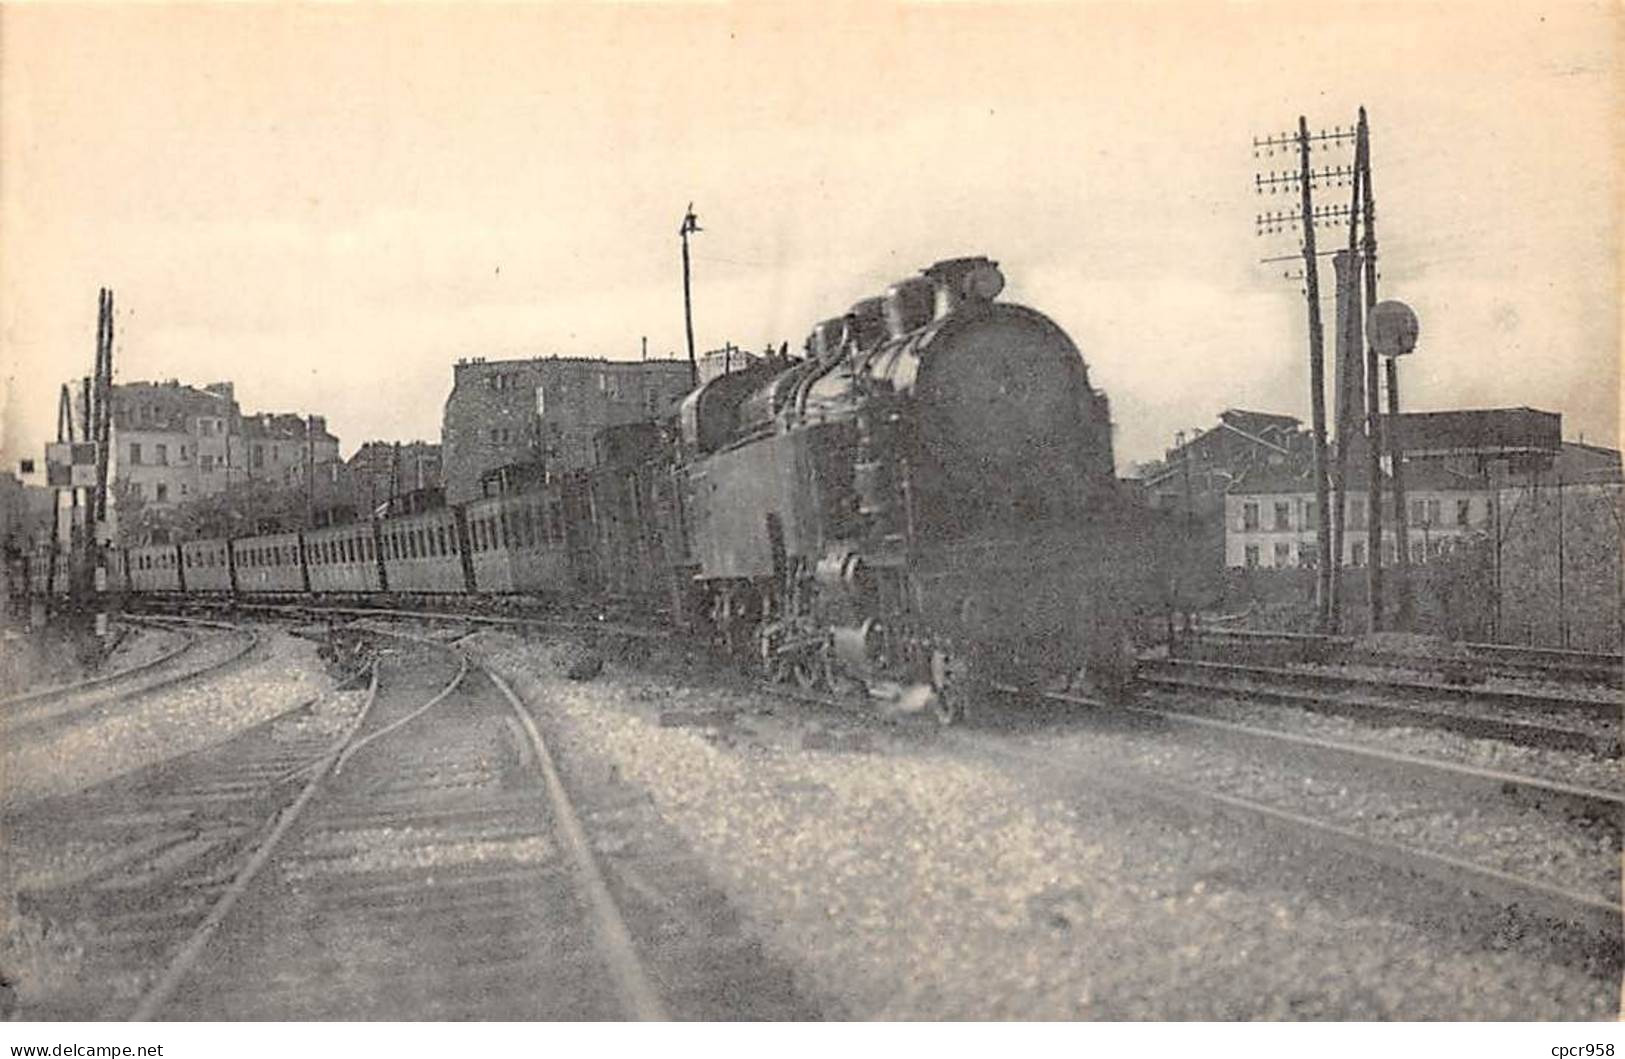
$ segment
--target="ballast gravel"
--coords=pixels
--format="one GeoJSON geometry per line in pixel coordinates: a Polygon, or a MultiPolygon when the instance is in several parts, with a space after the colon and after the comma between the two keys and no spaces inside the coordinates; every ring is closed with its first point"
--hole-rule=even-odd
{"type": "Polygon", "coordinates": [[[264,627],[258,660],[219,675],[206,676],[121,703],[82,721],[0,747],[0,805],[19,806],[49,796],[68,793],[145,766],[223,742],[244,729],[287,712],[332,689],[333,683],[317,655],[316,645],[264,627]]]}
{"type": "Polygon", "coordinates": [[[1594,1019],[1616,1014],[1618,985],[1512,944],[1500,950],[1379,914],[1358,913],[1238,846],[1231,831],[1198,826],[1110,797],[1094,799],[987,756],[881,732],[853,739],[746,690],[682,685],[610,664],[590,683],[564,680],[552,651],[507,634],[479,633],[463,644],[513,681],[557,744],[567,769],[602,769],[642,788],[667,822],[683,834],[774,955],[795,968],[805,990],[854,1019],[1594,1019]]]}

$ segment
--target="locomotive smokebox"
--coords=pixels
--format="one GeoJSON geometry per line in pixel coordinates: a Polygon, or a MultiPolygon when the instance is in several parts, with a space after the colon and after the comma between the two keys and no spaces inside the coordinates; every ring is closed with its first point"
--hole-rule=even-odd
{"type": "Polygon", "coordinates": [[[923,275],[933,284],[935,299],[935,317],[940,318],[968,303],[976,304],[990,302],[1004,289],[1005,281],[997,263],[984,256],[948,259],[939,261],[923,271],[923,275]]]}

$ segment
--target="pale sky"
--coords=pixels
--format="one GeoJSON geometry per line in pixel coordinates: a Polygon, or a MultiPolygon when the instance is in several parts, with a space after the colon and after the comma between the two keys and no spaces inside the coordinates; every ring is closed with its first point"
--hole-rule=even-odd
{"type": "Polygon", "coordinates": [[[116,289],[119,379],[234,380],[243,409],[324,413],[347,454],[369,438],[436,440],[456,358],[560,354],[635,359],[644,334],[654,354],[684,349],[677,226],[690,199],[705,230],[694,239],[698,345],[800,343],[812,325],[941,257],[983,252],[1003,263],[1008,298],[1044,310],[1070,332],[1113,403],[1120,469],[1161,453],[1176,429],[1209,425],[1226,406],[1308,415],[1305,306],[1296,285],[1256,259],[1295,250],[1291,237],[1256,238],[1253,214],[1294,201],[1253,195],[1252,172],[1289,162],[1252,158],[1251,137],[1296,126],[1350,124],[1362,103],[1370,112],[1383,296],[1407,300],[1421,317],[1422,344],[1404,366],[1404,404],[1417,409],[1527,405],[1563,412],[1565,435],[1613,444],[1619,430],[1621,19],[1617,5],[1055,4],[1035,5],[370,7],[3,7],[0,19],[0,453],[10,469],[54,434],[57,385],[92,368],[98,286],[116,289]]]}

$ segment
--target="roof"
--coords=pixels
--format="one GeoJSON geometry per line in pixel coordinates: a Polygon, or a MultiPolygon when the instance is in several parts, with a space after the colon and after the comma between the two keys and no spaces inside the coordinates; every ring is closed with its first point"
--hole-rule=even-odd
{"type": "MultiPolygon", "coordinates": [[[[242,416],[242,431],[246,437],[305,441],[307,436],[307,418],[296,413],[257,413],[242,416]]],[[[323,418],[314,416],[310,418],[311,428],[308,436],[313,440],[338,442],[337,437],[328,432],[323,418]]]]}
{"type": "Polygon", "coordinates": [[[234,401],[226,395],[195,388],[172,380],[160,383],[140,381],[114,384],[111,391],[114,425],[123,429],[158,430],[185,430],[187,417],[197,415],[230,415],[234,408],[234,401]]]}
{"type": "MultiPolygon", "coordinates": [[[[1490,480],[1480,474],[1465,473],[1443,459],[1407,459],[1405,463],[1405,484],[1407,491],[1445,492],[1450,491],[1484,491],[1491,488],[1490,480]]],[[[1304,494],[1314,491],[1313,477],[1307,466],[1298,469],[1271,466],[1251,469],[1242,474],[1227,492],[1237,495],[1304,494]]],[[[1363,445],[1356,454],[1352,447],[1348,463],[1344,470],[1344,482],[1350,492],[1367,492],[1370,485],[1363,445]]],[[[1389,480],[1384,474],[1381,487],[1387,489],[1389,480]]],[[[1328,475],[1335,473],[1334,468],[1328,467],[1328,475]]]]}
{"type": "Polygon", "coordinates": [[[1222,422],[1248,432],[1259,433],[1269,429],[1294,430],[1300,426],[1300,420],[1292,416],[1230,408],[1220,413],[1219,417],[1222,422]]]}
{"type": "Polygon", "coordinates": [[[1436,453],[1470,453],[1557,452],[1561,445],[1561,414],[1522,407],[1515,408],[1401,413],[1397,421],[1399,441],[1407,452],[1436,453]]]}

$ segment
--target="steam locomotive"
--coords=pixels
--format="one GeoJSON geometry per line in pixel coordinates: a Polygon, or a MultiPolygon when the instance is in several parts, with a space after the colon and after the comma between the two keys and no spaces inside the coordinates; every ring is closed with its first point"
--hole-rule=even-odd
{"type": "Polygon", "coordinates": [[[942,261],[813,329],[803,359],[720,376],[687,397],[680,410],[690,610],[734,652],[753,651],[770,673],[809,684],[855,680],[956,722],[992,681],[1022,685],[1081,674],[1103,690],[1119,688],[1132,676],[1134,645],[1159,595],[1147,516],[1115,478],[1108,400],[1091,386],[1078,348],[1054,322],[1032,309],[996,301],[1005,281],[994,261],[974,257],[942,261]]]}
{"type": "Polygon", "coordinates": [[[1153,523],[1115,477],[1108,400],[1090,385],[1083,357],[1062,329],[1038,311],[996,300],[1005,282],[994,261],[973,257],[941,261],[812,329],[802,358],[776,357],[712,379],[683,398],[673,422],[620,429],[601,438],[599,466],[590,472],[541,476],[533,488],[447,507],[318,530],[118,549],[109,566],[114,591],[269,597],[420,597],[470,594],[572,601],[624,601],[660,613],[783,681],[865,691],[955,723],[990,686],[1083,678],[1104,691],[1120,688],[1132,678],[1135,642],[1150,627],[1160,596],[1153,523]]]}

